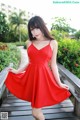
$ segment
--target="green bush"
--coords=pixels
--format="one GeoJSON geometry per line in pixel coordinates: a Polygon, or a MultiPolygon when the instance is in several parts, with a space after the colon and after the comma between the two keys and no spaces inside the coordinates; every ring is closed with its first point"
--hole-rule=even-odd
{"type": "Polygon", "coordinates": [[[8,47],[6,43],[4,43],[0,42],[0,50],[4,50],[8,49],[8,47]]]}
{"type": "Polygon", "coordinates": [[[21,56],[20,51],[16,46],[11,44],[6,44],[8,45],[8,49],[4,50],[0,50],[0,72],[2,70],[10,64],[8,63],[13,63],[14,64],[14,68],[18,68],[20,62],[20,58],[21,56]]]}
{"type": "Polygon", "coordinates": [[[69,36],[67,32],[55,30],[52,30],[51,32],[51,36],[52,35],[54,39],[59,40],[57,41],[64,39],[64,38],[69,36]]]}
{"type": "Polygon", "coordinates": [[[65,38],[67,39],[62,40],[58,42],[59,44],[58,58],[58,62],[60,63],[74,74],[80,78],[80,41],[73,40],[69,39],[65,38]]]}
{"type": "Polygon", "coordinates": [[[17,46],[23,46],[27,43],[23,42],[15,42],[14,44],[17,46]]]}

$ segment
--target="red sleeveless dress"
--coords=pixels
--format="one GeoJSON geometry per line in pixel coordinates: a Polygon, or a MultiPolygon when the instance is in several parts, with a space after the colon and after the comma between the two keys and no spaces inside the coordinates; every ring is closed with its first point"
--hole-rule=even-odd
{"type": "Polygon", "coordinates": [[[39,50],[32,44],[31,44],[28,49],[28,54],[30,61],[28,65],[23,73],[15,74],[11,72],[10,71],[6,79],[5,84],[6,86],[12,94],[21,99],[24,100],[31,102],[31,106],[37,108],[39,108],[49,106],[60,103],[61,102],[66,99],[70,96],[70,92],[67,90],[63,88],[62,88],[57,84],[53,74],[49,66],[49,62],[52,56],[52,50],[49,44],[39,50]]]}

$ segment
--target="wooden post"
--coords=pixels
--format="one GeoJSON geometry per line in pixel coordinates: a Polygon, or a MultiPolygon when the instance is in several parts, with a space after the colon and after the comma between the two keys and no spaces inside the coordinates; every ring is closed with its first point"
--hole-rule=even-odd
{"type": "Polygon", "coordinates": [[[3,99],[7,98],[7,89],[5,88],[3,95],[3,99]]]}
{"type": "Polygon", "coordinates": [[[74,109],[74,113],[78,116],[80,117],[80,94],[78,90],[75,90],[76,95],[78,98],[77,100],[75,97],[74,109]]]}
{"type": "Polygon", "coordinates": [[[6,88],[3,87],[3,92],[1,89],[2,93],[2,97],[0,99],[0,105],[1,105],[3,101],[7,96],[6,88]]]}
{"type": "Polygon", "coordinates": [[[2,103],[2,97],[0,100],[0,107],[2,103]]]}

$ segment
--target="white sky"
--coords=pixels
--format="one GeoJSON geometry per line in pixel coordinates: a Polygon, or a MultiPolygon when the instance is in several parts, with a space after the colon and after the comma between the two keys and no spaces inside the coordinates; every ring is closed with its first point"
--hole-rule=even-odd
{"type": "Polygon", "coordinates": [[[48,27],[50,27],[52,20],[52,18],[57,17],[64,17],[68,20],[71,19],[71,21],[69,21],[70,26],[77,29],[78,31],[80,28],[80,19],[79,21],[80,15],[80,0],[21,0],[23,1],[19,0],[0,0],[1,3],[6,3],[4,4],[11,5],[13,7],[19,8],[26,11],[34,14],[35,15],[40,15],[48,25],[48,27]],[[78,4],[74,3],[75,4],[67,3],[63,4],[62,2],[62,4],[60,3],[56,4],[58,3],[53,3],[53,1],[60,1],[58,2],[66,1],[73,2],[71,1],[75,2],[79,2],[78,4]]]}

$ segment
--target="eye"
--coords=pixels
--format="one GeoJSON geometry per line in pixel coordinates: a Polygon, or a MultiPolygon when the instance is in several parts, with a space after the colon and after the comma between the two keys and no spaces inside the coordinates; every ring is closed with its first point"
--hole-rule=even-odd
{"type": "Polygon", "coordinates": [[[39,29],[38,25],[36,28],[37,29],[39,29]]]}
{"type": "Polygon", "coordinates": [[[30,28],[31,31],[35,29],[36,28],[30,28]]]}

